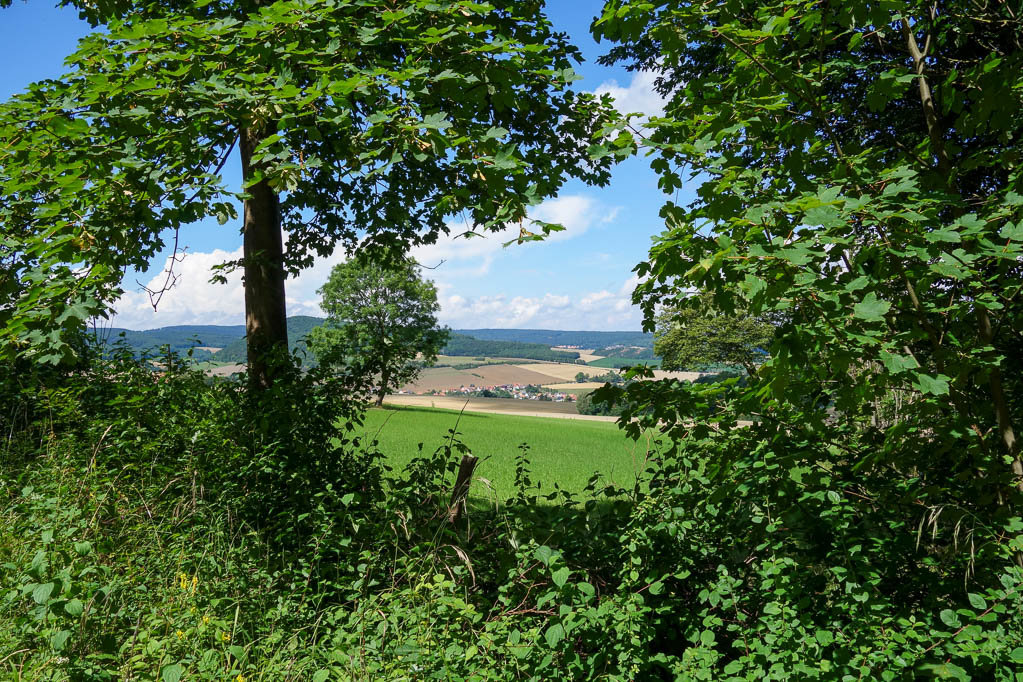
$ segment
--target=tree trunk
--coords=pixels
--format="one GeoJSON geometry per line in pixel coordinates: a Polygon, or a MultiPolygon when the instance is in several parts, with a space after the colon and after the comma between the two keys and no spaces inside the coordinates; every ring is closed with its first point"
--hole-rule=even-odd
{"type": "Polygon", "coordinates": [[[390,378],[389,373],[385,370],[381,375],[380,386],[377,393],[376,404],[377,407],[382,407],[383,400],[387,393],[388,383],[390,378]]]}
{"type": "MultiPolygon", "coordinates": [[[[274,360],[277,353],[286,352],[288,341],[287,335],[282,230],[278,195],[263,179],[244,190],[250,195],[244,202],[243,236],[244,284],[246,315],[246,338],[250,389],[263,390],[272,385],[275,375],[274,360]]],[[[250,182],[261,169],[253,166],[252,156],[255,149],[270,133],[265,129],[245,128],[240,131],[240,149],[244,182],[250,182]]]]}

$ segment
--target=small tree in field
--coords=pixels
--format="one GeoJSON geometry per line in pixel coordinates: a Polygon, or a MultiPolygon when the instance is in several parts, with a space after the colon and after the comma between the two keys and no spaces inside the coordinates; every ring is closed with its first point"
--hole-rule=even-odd
{"type": "Polygon", "coordinates": [[[689,370],[719,364],[742,366],[750,375],[755,371],[758,358],[766,357],[762,351],[768,349],[776,328],[766,319],[737,310],[731,315],[715,307],[711,296],[705,294],[682,300],[678,305],[667,308],[658,316],[654,350],[662,359],[662,368],[668,370],[689,370]]]}
{"type": "Polygon", "coordinates": [[[310,333],[309,344],[320,363],[326,365],[346,365],[365,375],[379,375],[376,405],[380,406],[387,393],[415,379],[423,366],[432,363],[448,338],[449,330],[438,327],[436,314],[439,309],[435,284],[420,277],[414,264],[408,261],[388,269],[371,262],[349,261],[334,268],[328,281],[319,291],[323,297],[321,305],[327,315],[327,322],[310,333]]]}

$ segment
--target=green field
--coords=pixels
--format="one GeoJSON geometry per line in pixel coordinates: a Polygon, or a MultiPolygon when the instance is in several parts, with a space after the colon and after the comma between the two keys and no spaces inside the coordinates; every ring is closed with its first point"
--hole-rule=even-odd
{"type": "Polygon", "coordinates": [[[633,442],[612,422],[472,413],[459,414],[455,411],[414,407],[390,407],[368,411],[362,432],[368,440],[377,439],[381,451],[387,453],[389,464],[399,471],[417,454],[419,443],[423,443],[423,452],[431,453],[446,442],[448,430],[457,427],[461,439],[480,460],[471,494],[475,498],[495,498],[502,501],[514,494],[515,459],[521,443],[528,443],[533,483],[541,484],[541,492],[552,491],[554,483],[574,493],[581,493],[591,476],[598,471],[607,483],[628,487],[634,484],[637,474],[643,471],[648,449],[648,441],[633,442]],[[477,480],[481,477],[489,481],[494,491],[488,491],[485,485],[477,480]]]}

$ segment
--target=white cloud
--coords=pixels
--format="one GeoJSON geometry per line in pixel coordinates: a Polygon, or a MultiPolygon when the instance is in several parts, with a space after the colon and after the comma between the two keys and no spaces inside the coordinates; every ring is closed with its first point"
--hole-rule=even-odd
{"type": "MultiPolygon", "coordinates": [[[[488,274],[494,261],[502,252],[504,244],[517,236],[517,226],[511,226],[503,232],[482,234],[476,232],[463,237],[470,231],[470,226],[465,223],[449,223],[450,234],[440,236],[435,244],[417,247],[410,254],[419,263],[430,270],[426,273],[429,278],[439,282],[460,277],[480,277],[488,274]]],[[[566,229],[551,234],[544,241],[548,243],[569,240],[582,235],[594,225],[610,222],[618,214],[618,208],[604,206],[592,198],[581,195],[568,195],[544,201],[529,212],[529,218],[562,225],[566,229]]],[[[527,248],[539,243],[526,241],[523,245],[509,248],[527,248]]]]}
{"type": "Polygon", "coordinates": [[[640,310],[631,303],[631,294],[634,283],[632,277],[616,292],[602,290],[575,296],[548,293],[541,297],[505,296],[505,295],[470,297],[455,294],[449,295],[443,290],[439,296],[441,305],[440,322],[454,328],[540,328],[586,330],[627,330],[640,328],[642,317],[640,310]]]}
{"type": "Polygon", "coordinates": [[[598,96],[609,93],[614,99],[616,108],[623,113],[641,113],[647,116],[658,116],[663,115],[666,102],[654,89],[655,72],[641,71],[633,75],[631,83],[627,86],[623,86],[613,79],[605,82],[598,86],[593,93],[598,96]]]}
{"type": "MultiPolygon", "coordinates": [[[[437,283],[441,305],[441,321],[453,327],[541,327],[591,329],[635,329],[640,317],[629,301],[630,291],[601,291],[575,295],[565,292],[532,297],[510,294],[469,298],[453,293],[472,290],[472,279],[488,275],[495,260],[505,253],[503,244],[518,234],[513,227],[506,232],[468,238],[456,236],[468,228],[451,224],[453,234],[441,236],[436,244],[415,248],[411,255],[426,268],[425,276],[437,283]]],[[[242,257],[241,247],[233,251],[189,252],[174,267],[177,282],[162,298],[155,312],[147,293],[125,282],[126,294],[118,301],[111,325],[136,330],[186,324],[244,324],[244,294],[240,270],[230,274],[226,285],[211,284],[212,266],[242,257]]],[[[535,219],[562,224],[566,230],[552,234],[547,241],[564,241],[578,237],[593,227],[613,220],[618,210],[583,195],[570,195],[542,202],[529,215],[535,219]]],[[[333,256],[315,259],[314,265],[286,283],[288,315],[322,315],[318,291],[335,265],[346,260],[341,248],[333,256]]],[[[165,270],[144,283],[149,289],[159,289],[165,281],[165,270]]],[[[529,242],[511,249],[543,245],[529,242]]]]}
{"type": "MultiPolygon", "coordinates": [[[[215,250],[209,253],[187,252],[180,261],[174,264],[174,273],[177,278],[174,286],[163,295],[155,312],[148,293],[131,286],[135,282],[124,282],[126,292],[116,304],[117,313],[110,322],[114,326],[136,329],[146,329],[185,324],[231,325],[244,323],[244,294],[240,270],[227,275],[227,285],[209,284],[213,265],[242,258],[242,247],[233,251],[215,250]]],[[[159,290],[165,285],[167,261],[162,272],[143,283],[152,290],[159,290]]]]}

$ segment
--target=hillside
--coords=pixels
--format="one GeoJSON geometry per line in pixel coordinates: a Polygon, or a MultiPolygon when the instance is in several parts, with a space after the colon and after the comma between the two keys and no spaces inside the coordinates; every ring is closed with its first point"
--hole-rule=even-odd
{"type": "Polygon", "coordinates": [[[653,334],[636,331],[585,331],[526,329],[459,329],[454,332],[483,340],[521,342],[543,344],[549,346],[573,346],[590,349],[614,346],[632,346],[653,348],[653,334]]]}
{"type": "MultiPolygon", "coordinates": [[[[309,353],[304,342],[305,338],[312,329],[323,323],[323,318],[308,316],[294,316],[287,319],[289,346],[292,352],[298,352],[301,356],[309,353]]],[[[247,357],[244,330],[243,326],[241,335],[225,346],[213,356],[218,362],[241,363],[247,362],[247,357]]]]}
{"type": "Polygon", "coordinates": [[[555,362],[573,362],[579,358],[579,353],[570,351],[554,351],[546,344],[515,341],[483,340],[458,333],[452,333],[448,343],[442,351],[442,355],[464,356],[504,357],[550,361],[555,362]]]}
{"type": "Polygon", "coordinates": [[[100,343],[112,345],[122,340],[137,354],[147,351],[157,351],[166,344],[171,350],[182,353],[193,347],[204,347],[223,348],[245,335],[245,325],[178,325],[142,331],[119,328],[99,328],[95,330],[95,338],[100,343]]]}
{"type": "MultiPolygon", "coordinates": [[[[451,340],[442,352],[446,355],[503,357],[550,361],[572,362],[580,356],[572,351],[551,351],[550,346],[562,345],[603,349],[627,348],[629,357],[642,358],[650,357],[653,335],[639,332],[606,332],[555,330],[479,329],[475,330],[453,330],[451,340]]],[[[245,359],[245,325],[178,325],[143,331],[118,328],[99,329],[96,338],[102,343],[113,344],[122,338],[135,353],[157,350],[165,344],[178,353],[197,347],[210,347],[223,349],[211,355],[203,351],[196,351],[197,357],[209,357],[221,362],[244,363],[245,359]]],[[[289,342],[293,350],[305,351],[303,340],[310,330],[323,322],[323,318],[308,316],[288,317],[289,342]]]]}

